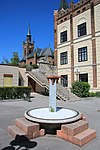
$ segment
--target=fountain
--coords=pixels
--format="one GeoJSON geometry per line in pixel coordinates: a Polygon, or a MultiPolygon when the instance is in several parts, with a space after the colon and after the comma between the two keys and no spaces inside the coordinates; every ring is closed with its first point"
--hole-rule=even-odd
{"type": "Polygon", "coordinates": [[[77,145],[81,147],[82,146],[94,139],[96,136],[96,131],[88,127],[88,122],[86,118],[79,112],[75,110],[66,108],[58,107],[56,105],[56,85],[58,82],[59,76],[49,76],[48,79],[50,87],[49,94],[49,107],[47,108],[37,108],[26,111],[24,115],[26,117],[24,118],[19,118],[15,120],[15,125],[9,126],[8,127],[8,131],[15,139],[19,141],[19,139],[21,140],[26,137],[29,139],[32,139],[37,137],[44,136],[46,132],[46,134],[54,134],[58,137],[77,145]]]}
{"type": "Polygon", "coordinates": [[[49,92],[49,107],[47,108],[37,108],[26,111],[24,116],[26,116],[24,117],[30,121],[35,122],[40,124],[41,128],[45,129],[46,133],[52,134],[56,134],[56,130],[60,129],[62,124],[64,124],[74,122],[80,119],[82,114],[77,111],[72,109],[70,109],[59,107],[56,106],[56,84],[57,84],[60,77],[58,76],[49,76],[47,77],[49,84],[50,89],[49,92]]]}

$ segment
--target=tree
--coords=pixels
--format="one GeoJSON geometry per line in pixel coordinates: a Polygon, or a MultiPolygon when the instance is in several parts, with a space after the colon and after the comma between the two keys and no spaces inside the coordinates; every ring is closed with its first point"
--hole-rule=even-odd
{"type": "Polygon", "coordinates": [[[20,59],[19,60],[18,52],[13,52],[13,57],[11,59],[11,65],[17,65],[18,67],[19,63],[20,59]]]}
{"type": "Polygon", "coordinates": [[[9,64],[10,63],[7,58],[3,58],[3,61],[0,63],[5,64],[9,64]]]}

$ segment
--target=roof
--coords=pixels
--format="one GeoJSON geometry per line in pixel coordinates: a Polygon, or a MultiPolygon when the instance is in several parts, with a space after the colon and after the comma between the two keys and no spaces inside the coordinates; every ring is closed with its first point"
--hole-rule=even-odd
{"type": "Polygon", "coordinates": [[[29,54],[27,58],[29,59],[34,57],[34,53],[37,52],[37,56],[39,56],[42,50],[41,48],[39,48],[35,49],[31,54],[29,54]]]}
{"type": "Polygon", "coordinates": [[[43,49],[40,54],[39,57],[46,56],[53,56],[54,55],[52,50],[49,46],[48,48],[43,49]]]}
{"type": "Polygon", "coordinates": [[[60,3],[60,7],[59,5],[58,11],[62,10],[63,8],[65,10],[69,7],[67,2],[65,1],[67,0],[61,0],[60,3]]]}
{"type": "Polygon", "coordinates": [[[28,31],[27,35],[31,35],[30,25],[30,23],[28,27],[28,31]]]}
{"type": "MultiPolygon", "coordinates": [[[[34,56],[35,51],[36,52],[38,57],[42,57],[49,56],[53,57],[54,55],[54,54],[51,48],[49,47],[47,48],[43,48],[45,49],[38,48],[33,51],[32,52],[32,53],[28,55],[27,59],[33,58],[34,56]]],[[[21,61],[19,62],[26,62],[26,57],[23,57],[21,61]]]]}
{"type": "Polygon", "coordinates": [[[29,54],[27,58],[29,59],[34,57],[34,51],[30,54],[29,54]]]}
{"type": "Polygon", "coordinates": [[[26,62],[26,57],[23,57],[21,61],[19,62],[26,62]]]}
{"type": "Polygon", "coordinates": [[[41,48],[38,48],[34,50],[37,52],[37,56],[39,56],[42,50],[41,48]]]}

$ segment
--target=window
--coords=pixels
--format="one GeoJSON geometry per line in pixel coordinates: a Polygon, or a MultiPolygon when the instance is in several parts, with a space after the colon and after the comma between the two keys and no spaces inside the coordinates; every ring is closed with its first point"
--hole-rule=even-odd
{"type": "Polygon", "coordinates": [[[78,37],[85,35],[86,35],[86,21],[85,23],[78,25],[78,37]]]}
{"type": "Polygon", "coordinates": [[[13,75],[11,74],[4,74],[4,86],[12,86],[13,84],[13,75]]]}
{"type": "Polygon", "coordinates": [[[32,65],[32,62],[30,62],[30,65],[32,65]]]}
{"type": "Polygon", "coordinates": [[[80,12],[80,11],[81,10],[77,11],[77,14],[81,13],[80,12]]]}
{"type": "Polygon", "coordinates": [[[79,62],[86,61],[87,61],[87,47],[82,47],[84,48],[79,48],[78,51],[78,60],[79,62]]]}
{"type": "Polygon", "coordinates": [[[85,11],[86,10],[85,6],[82,10],[83,11],[85,11]]]}
{"type": "Polygon", "coordinates": [[[60,33],[60,42],[62,43],[67,41],[67,30],[65,31],[60,33]]]}
{"type": "Polygon", "coordinates": [[[31,50],[29,50],[29,54],[31,54],[31,50]]]}
{"type": "Polygon", "coordinates": [[[79,81],[82,82],[88,82],[88,74],[86,73],[84,74],[79,74],[79,81]]]}
{"type": "Polygon", "coordinates": [[[61,75],[61,85],[65,86],[63,87],[68,87],[68,75],[61,75]]]}
{"type": "Polygon", "coordinates": [[[60,54],[60,64],[63,65],[68,63],[67,52],[64,52],[60,54]]]}

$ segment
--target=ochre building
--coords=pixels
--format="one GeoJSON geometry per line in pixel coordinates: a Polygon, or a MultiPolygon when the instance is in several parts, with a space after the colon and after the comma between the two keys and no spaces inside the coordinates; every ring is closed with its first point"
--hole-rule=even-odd
{"type": "Polygon", "coordinates": [[[55,65],[57,65],[58,75],[62,76],[61,82],[65,85],[65,80],[67,81],[66,86],[71,87],[71,83],[72,83],[77,80],[82,81],[88,82],[89,83],[91,87],[91,91],[100,91],[100,0],[80,0],[78,3],[74,4],[75,3],[71,1],[69,5],[66,0],[61,0],[60,4],[59,9],[54,11],[54,49],[55,47],[54,53],[55,65]]]}

